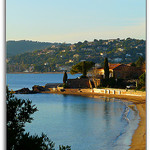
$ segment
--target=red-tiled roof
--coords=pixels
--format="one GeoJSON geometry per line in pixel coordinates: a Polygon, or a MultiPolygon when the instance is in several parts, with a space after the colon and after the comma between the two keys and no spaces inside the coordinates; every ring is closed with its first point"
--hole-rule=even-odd
{"type": "Polygon", "coordinates": [[[127,63],[127,66],[131,66],[132,64],[133,63],[129,63],[128,65],[127,63]]]}
{"type": "MultiPolygon", "coordinates": [[[[113,69],[121,65],[122,64],[109,64],[109,69],[113,69]]],[[[105,69],[103,67],[99,67],[96,69],[105,69]]]]}
{"type": "Polygon", "coordinates": [[[122,64],[109,64],[109,69],[113,69],[121,65],[122,64]]]}

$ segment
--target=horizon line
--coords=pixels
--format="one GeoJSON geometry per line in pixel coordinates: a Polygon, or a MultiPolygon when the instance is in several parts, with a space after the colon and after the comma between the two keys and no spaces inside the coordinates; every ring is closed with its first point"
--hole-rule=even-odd
{"type": "Polygon", "coordinates": [[[92,42],[96,39],[96,40],[117,40],[115,39],[125,40],[129,38],[131,39],[142,40],[146,41],[146,39],[140,38],[142,39],[138,38],[131,38],[129,37],[125,38],[121,38],[117,37],[119,38],[110,38],[104,39],[106,38],[102,39],[97,39],[96,38],[91,41],[85,40],[87,39],[83,40],[80,40],[77,42],[72,43],[74,42],[65,42],[67,41],[61,42],[57,42],[43,41],[33,40],[29,39],[31,40],[27,39],[13,40],[14,39],[8,40],[6,40],[6,42],[11,41],[26,41],[39,42],[52,43],[62,43],[60,44],[64,43],[68,44],[72,44],[80,42],[84,41],[83,42],[85,41],[92,42]]]}

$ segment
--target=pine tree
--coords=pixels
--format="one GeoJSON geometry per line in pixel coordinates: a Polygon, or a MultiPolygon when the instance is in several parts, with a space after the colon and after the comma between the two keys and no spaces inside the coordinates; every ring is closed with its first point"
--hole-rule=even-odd
{"type": "Polygon", "coordinates": [[[65,83],[66,84],[68,76],[67,77],[67,72],[65,71],[63,78],[63,83],[65,83]]]}
{"type": "Polygon", "coordinates": [[[87,73],[86,68],[85,64],[86,66],[85,61],[83,61],[82,68],[83,77],[86,77],[87,73]]]}
{"type": "Polygon", "coordinates": [[[108,81],[109,77],[109,72],[108,59],[106,57],[104,60],[104,71],[105,79],[107,79],[108,81]]]}

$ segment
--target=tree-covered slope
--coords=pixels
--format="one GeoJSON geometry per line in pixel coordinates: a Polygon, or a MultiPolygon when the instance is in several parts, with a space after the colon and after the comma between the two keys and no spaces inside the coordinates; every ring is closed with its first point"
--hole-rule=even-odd
{"type": "Polygon", "coordinates": [[[131,63],[137,61],[140,56],[145,60],[146,46],[146,41],[143,40],[127,38],[127,39],[100,40],[95,40],[91,42],[85,41],[72,44],[69,44],[63,43],[56,46],[53,45],[43,49],[38,48],[39,50],[34,51],[18,55],[11,57],[7,60],[7,71],[9,72],[13,72],[17,71],[21,72],[27,70],[27,71],[40,72],[57,71],[66,70],[70,70],[69,68],[73,65],[83,61],[91,61],[95,63],[96,65],[100,65],[104,62],[104,58],[107,57],[109,63],[124,63],[126,64],[131,63]]]}
{"type": "Polygon", "coordinates": [[[43,42],[31,41],[21,40],[19,41],[7,41],[6,46],[7,53],[7,57],[16,56],[14,55],[22,54],[26,52],[31,52],[39,49],[43,49],[52,45],[54,45],[52,44],[58,45],[58,43],[56,43],[43,42]]]}

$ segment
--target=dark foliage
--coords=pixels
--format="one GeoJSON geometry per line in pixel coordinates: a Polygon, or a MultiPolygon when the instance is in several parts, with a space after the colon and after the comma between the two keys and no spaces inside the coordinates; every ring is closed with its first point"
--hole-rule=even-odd
{"type": "MultiPolygon", "coordinates": [[[[30,122],[34,119],[31,116],[33,113],[37,111],[37,109],[32,103],[30,100],[25,100],[19,99],[14,96],[11,91],[10,92],[7,86],[6,92],[6,96],[7,112],[7,150],[55,150],[54,145],[55,147],[55,143],[48,138],[47,135],[43,134],[43,132],[41,136],[35,135],[29,135],[29,133],[25,133],[24,130],[25,132],[24,126],[25,128],[25,123],[32,123],[30,122]]],[[[71,148],[70,149],[66,149],[69,147],[68,146],[64,146],[64,150],[70,150],[71,148]]]]}
{"type": "Polygon", "coordinates": [[[144,63],[144,59],[141,55],[135,63],[136,67],[142,67],[144,63]]]}
{"type": "Polygon", "coordinates": [[[43,134],[41,136],[35,135],[31,136],[33,135],[29,135],[29,133],[24,133],[26,134],[22,134],[20,139],[15,147],[15,150],[56,150],[54,149],[55,143],[48,138],[47,135],[43,134]]]}
{"type": "Polygon", "coordinates": [[[122,79],[116,79],[112,77],[110,78],[108,79],[110,80],[104,79],[101,80],[101,84],[100,87],[104,87],[117,88],[125,88],[126,86],[126,84],[124,80],[122,79]]]}
{"type": "Polygon", "coordinates": [[[65,70],[63,78],[63,83],[65,84],[66,83],[68,78],[67,73],[65,70]]]}
{"type": "Polygon", "coordinates": [[[116,78],[111,77],[110,79],[109,77],[109,86],[110,88],[114,88],[116,86],[117,82],[115,79],[116,78]]]}
{"type": "Polygon", "coordinates": [[[39,49],[43,49],[53,45],[58,45],[61,43],[55,43],[43,42],[31,41],[25,40],[22,40],[18,41],[7,41],[6,45],[7,47],[7,57],[9,57],[13,56],[27,52],[31,52],[39,49]]]}
{"type": "Polygon", "coordinates": [[[146,86],[146,81],[145,83],[146,77],[146,73],[144,73],[139,77],[139,81],[138,88],[136,88],[144,91],[146,86]]]}
{"type": "Polygon", "coordinates": [[[109,72],[108,59],[106,57],[104,60],[104,71],[105,79],[108,80],[109,80],[109,72]]]}
{"type": "Polygon", "coordinates": [[[30,123],[33,119],[31,116],[33,113],[37,111],[37,107],[36,109],[35,105],[31,105],[31,101],[27,100],[27,101],[21,99],[17,99],[7,88],[6,98],[7,110],[7,138],[8,136],[7,143],[7,148],[10,149],[15,149],[17,144],[21,137],[21,136],[25,130],[24,131],[25,123],[28,122],[30,123]]]}
{"type": "Polygon", "coordinates": [[[68,146],[62,146],[64,145],[61,146],[60,144],[59,149],[60,150],[71,150],[71,146],[66,145],[68,146]]]}
{"type": "Polygon", "coordinates": [[[136,67],[136,65],[137,64],[133,63],[130,65],[136,67]]]}
{"type": "Polygon", "coordinates": [[[82,71],[83,77],[86,77],[87,74],[85,62],[84,60],[82,63],[82,71]]]}
{"type": "MultiPolygon", "coordinates": [[[[95,63],[91,61],[85,61],[84,64],[83,64],[83,62],[81,62],[73,66],[72,66],[72,68],[70,72],[71,74],[82,73],[84,72],[84,74],[87,74],[87,71],[90,70],[95,65],[95,63]],[[83,69],[83,65],[84,65],[84,69],[83,69]],[[83,70],[85,70],[83,71],[83,70]]],[[[83,76],[84,76],[84,75],[83,76]]]]}
{"type": "Polygon", "coordinates": [[[126,88],[126,84],[124,79],[118,79],[117,78],[115,87],[120,88],[124,88],[122,89],[126,88]]]}

